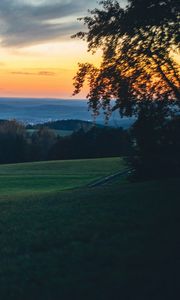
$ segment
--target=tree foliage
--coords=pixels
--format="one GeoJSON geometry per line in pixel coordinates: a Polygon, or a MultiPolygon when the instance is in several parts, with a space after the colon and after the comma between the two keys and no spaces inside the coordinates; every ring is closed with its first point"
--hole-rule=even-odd
{"type": "MultiPolygon", "coordinates": [[[[66,159],[75,159],[104,157],[119,156],[124,156],[132,152],[130,136],[128,131],[121,128],[116,128],[92,126],[82,127],[77,130],[77,127],[72,134],[63,137],[56,133],[54,127],[60,125],[57,122],[47,123],[53,129],[50,129],[41,124],[41,127],[33,129],[33,133],[26,128],[23,124],[19,123],[15,120],[8,121],[4,120],[0,122],[0,164],[8,163],[12,163],[53,160],[66,159]]],[[[74,123],[70,121],[70,127],[74,123]]],[[[77,121],[74,125],[78,125],[77,121]]],[[[66,122],[65,126],[69,126],[66,122]]],[[[35,128],[38,125],[34,125],[35,128]]]]}
{"type": "Polygon", "coordinates": [[[130,116],[137,111],[138,105],[142,100],[151,101],[164,101],[165,103],[174,102],[179,103],[180,99],[180,80],[178,64],[174,57],[174,53],[178,53],[180,44],[179,33],[180,8],[177,0],[129,0],[128,5],[124,8],[116,1],[109,0],[100,2],[102,7],[89,11],[89,15],[81,19],[87,28],[87,32],[79,32],[75,36],[87,41],[89,51],[95,51],[100,47],[102,50],[102,62],[99,68],[96,67],[89,63],[79,64],[79,68],[74,80],[74,94],[79,93],[86,79],[89,85],[89,92],[87,96],[89,100],[89,105],[95,115],[99,113],[100,108],[104,109],[108,118],[112,110],[119,109],[121,114],[130,116]],[[115,104],[111,104],[111,99],[116,99],[115,104]]]}
{"type": "Polygon", "coordinates": [[[163,103],[144,102],[142,106],[137,120],[131,129],[131,134],[134,141],[133,155],[128,157],[127,161],[134,170],[133,175],[134,179],[146,179],[180,176],[180,170],[180,116],[176,115],[173,119],[169,118],[169,112],[166,106],[163,105],[163,103]]]}

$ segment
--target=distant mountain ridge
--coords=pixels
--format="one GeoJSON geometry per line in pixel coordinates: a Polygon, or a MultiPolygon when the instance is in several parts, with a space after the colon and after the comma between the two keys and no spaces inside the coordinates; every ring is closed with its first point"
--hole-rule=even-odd
{"type": "MultiPolygon", "coordinates": [[[[44,124],[28,125],[25,127],[28,129],[38,129],[42,127],[46,127],[50,129],[57,130],[73,131],[77,131],[81,129],[85,130],[83,131],[87,131],[89,130],[93,127],[93,123],[88,121],[78,120],[72,119],[74,120],[61,120],[49,122],[43,123],[44,124]]],[[[102,125],[97,125],[100,126],[102,125]]]]}
{"type": "MultiPolygon", "coordinates": [[[[87,100],[73,100],[57,99],[21,98],[0,98],[0,119],[10,120],[11,119],[15,119],[26,124],[30,124],[34,125],[36,124],[43,123],[52,122],[60,120],[79,120],[93,122],[92,112],[88,110],[87,100]]],[[[109,125],[114,127],[118,127],[120,126],[126,128],[132,124],[134,120],[133,118],[120,118],[119,114],[116,110],[113,114],[109,121],[109,125]]],[[[105,124],[103,111],[97,118],[96,121],[97,124],[105,124]]]]}

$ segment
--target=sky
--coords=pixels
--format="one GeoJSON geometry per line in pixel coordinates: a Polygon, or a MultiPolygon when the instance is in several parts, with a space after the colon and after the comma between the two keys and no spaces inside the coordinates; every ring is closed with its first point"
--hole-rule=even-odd
{"type": "MultiPolygon", "coordinates": [[[[99,6],[96,0],[0,0],[0,97],[16,97],[59,98],[72,98],[73,88],[73,78],[76,74],[78,62],[90,62],[98,66],[101,60],[101,52],[99,51],[94,55],[87,52],[87,43],[77,39],[72,39],[71,36],[81,30],[86,30],[82,22],[78,22],[77,18],[86,16],[88,9],[92,9],[99,6]]],[[[76,96],[78,98],[85,98],[87,91],[87,86],[81,94],[76,96]]],[[[126,5],[128,0],[119,0],[122,6],[126,5]]]]}
{"type": "MultiPolygon", "coordinates": [[[[80,30],[85,29],[82,23],[76,19],[87,15],[87,10],[97,7],[98,5],[96,0],[0,0],[0,97],[20,97],[71,98],[73,90],[73,77],[76,72],[78,62],[91,62],[98,66],[102,54],[98,52],[94,55],[87,52],[87,43],[77,39],[72,39],[71,36],[80,30]]],[[[77,98],[84,98],[88,90],[85,89],[77,98]]]]}

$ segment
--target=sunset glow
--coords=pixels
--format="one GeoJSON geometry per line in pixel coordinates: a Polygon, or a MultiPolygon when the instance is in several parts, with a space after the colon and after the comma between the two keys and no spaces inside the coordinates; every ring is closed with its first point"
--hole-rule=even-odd
{"type": "MultiPolygon", "coordinates": [[[[73,77],[77,69],[77,62],[83,62],[90,61],[98,66],[100,59],[100,54],[92,55],[87,53],[85,43],[74,41],[68,41],[61,43],[51,43],[40,46],[35,46],[17,50],[4,51],[4,49],[1,50],[0,89],[0,95],[3,96],[42,97],[56,97],[69,98],[72,96],[73,88],[73,77]]],[[[84,97],[86,90],[79,96],[84,97]]]]}
{"type": "MultiPolygon", "coordinates": [[[[77,17],[86,15],[88,7],[95,7],[96,1],[92,1],[88,4],[85,0],[78,3],[74,1],[33,1],[14,0],[12,1],[0,1],[0,11],[3,17],[1,21],[2,25],[0,32],[1,45],[0,46],[0,97],[40,97],[71,98],[73,90],[73,78],[76,72],[78,62],[91,62],[98,66],[100,59],[100,53],[93,55],[87,52],[87,47],[86,43],[79,40],[71,39],[71,35],[83,28],[77,20],[77,17]],[[62,16],[63,9],[66,13],[62,16]],[[9,14],[12,14],[11,20],[9,14]]],[[[84,98],[88,90],[84,89],[83,93],[79,94],[79,98],[84,98]]]]}
{"type": "MultiPolygon", "coordinates": [[[[1,23],[0,30],[0,97],[39,97],[72,98],[73,88],[73,77],[75,76],[78,62],[83,63],[88,62],[98,66],[101,60],[101,51],[93,55],[87,52],[87,43],[77,39],[72,39],[71,36],[79,31],[87,29],[83,26],[83,22],[80,22],[76,19],[87,15],[87,10],[97,7],[97,0],[63,0],[0,0],[0,19],[1,23]]],[[[77,98],[85,98],[88,88],[84,88],[83,92],[77,98]]],[[[126,0],[121,0],[121,6],[128,4],[126,0]]],[[[179,56],[176,54],[176,60],[180,61],[179,56]]]]}

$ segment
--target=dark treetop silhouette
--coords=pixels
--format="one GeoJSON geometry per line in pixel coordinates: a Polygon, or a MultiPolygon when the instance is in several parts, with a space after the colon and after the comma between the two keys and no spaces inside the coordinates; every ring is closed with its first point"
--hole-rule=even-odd
{"type": "Polygon", "coordinates": [[[160,101],[168,104],[174,102],[179,103],[180,99],[180,81],[178,65],[174,58],[174,53],[178,53],[178,47],[180,43],[179,36],[179,29],[180,9],[178,1],[174,0],[129,0],[127,5],[124,9],[120,5],[118,1],[101,1],[102,9],[96,9],[89,11],[89,15],[81,19],[88,28],[88,32],[79,32],[73,37],[78,37],[87,41],[89,51],[95,51],[100,47],[102,50],[102,63],[98,69],[90,63],[79,64],[79,68],[74,80],[74,94],[79,93],[86,78],[89,84],[89,92],[87,96],[89,100],[89,105],[95,115],[99,114],[99,109],[104,108],[107,119],[113,109],[119,109],[121,115],[131,115],[137,111],[139,106],[137,104],[143,100],[150,101],[160,101]],[[115,98],[115,104],[110,101],[115,98]]]}

